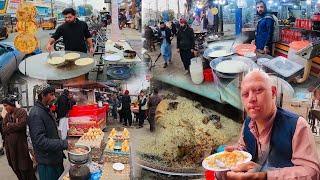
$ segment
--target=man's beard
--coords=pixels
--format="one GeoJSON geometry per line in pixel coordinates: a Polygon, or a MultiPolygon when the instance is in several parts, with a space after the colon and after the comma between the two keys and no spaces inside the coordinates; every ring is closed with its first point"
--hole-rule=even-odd
{"type": "Polygon", "coordinates": [[[72,21],[64,21],[69,24],[71,23],[74,23],[76,21],[74,20],[72,21]]]}
{"type": "Polygon", "coordinates": [[[261,12],[257,11],[257,15],[262,16],[265,14],[265,11],[259,11],[261,12]]]}

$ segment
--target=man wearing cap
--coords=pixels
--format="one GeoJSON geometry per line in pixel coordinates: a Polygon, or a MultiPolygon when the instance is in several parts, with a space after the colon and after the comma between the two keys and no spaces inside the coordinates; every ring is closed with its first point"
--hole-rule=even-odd
{"type": "Polygon", "coordinates": [[[188,26],[186,19],[180,19],[180,28],[177,35],[177,50],[180,54],[181,59],[183,63],[185,70],[185,75],[189,73],[189,71],[190,61],[193,56],[195,45],[195,40],[194,33],[193,29],[188,26]]]}
{"type": "Polygon", "coordinates": [[[19,180],[36,180],[35,173],[33,169],[33,163],[30,157],[28,148],[26,131],[27,117],[27,113],[24,109],[16,107],[14,98],[7,98],[2,101],[2,103],[7,113],[4,118],[2,126],[3,130],[4,140],[4,145],[9,166],[11,167],[19,180]]]}
{"type": "Polygon", "coordinates": [[[49,106],[55,99],[55,89],[46,84],[42,85],[37,89],[38,99],[33,108],[31,109],[28,120],[28,124],[30,131],[30,136],[32,141],[36,159],[38,163],[38,168],[39,176],[40,180],[56,180],[60,177],[64,170],[63,164],[64,152],[62,151],[68,149],[68,144],[67,140],[61,140],[59,136],[55,116],[50,112],[49,106]]]}

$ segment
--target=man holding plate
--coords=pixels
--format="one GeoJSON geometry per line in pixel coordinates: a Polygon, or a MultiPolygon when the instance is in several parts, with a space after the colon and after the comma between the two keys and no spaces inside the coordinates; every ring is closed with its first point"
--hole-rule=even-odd
{"type": "Polygon", "coordinates": [[[237,146],[229,146],[225,148],[226,151],[241,150],[247,151],[253,156],[250,162],[238,165],[225,174],[225,178],[230,179],[303,179],[320,180],[320,161],[317,153],[315,141],[311,131],[308,126],[307,122],[304,118],[286,110],[276,107],[276,87],[272,85],[270,77],[264,72],[258,70],[254,70],[245,76],[241,84],[241,99],[248,116],[244,122],[239,140],[237,146]]]}

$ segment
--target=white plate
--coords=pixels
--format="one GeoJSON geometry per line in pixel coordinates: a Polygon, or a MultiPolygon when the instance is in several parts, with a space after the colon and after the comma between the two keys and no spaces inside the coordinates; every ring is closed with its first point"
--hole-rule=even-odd
{"type": "Polygon", "coordinates": [[[112,167],[113,167],[114,170],[120,171],[124,170],[125,167],[124,164],[120,163],[114,163],[112,167]]]}
{"type": "Polygon", "coordinates": [[[65,62],[65,58],[61,57],[51,57],[53,58],[48,58],[47,62],[49,63],[47,64],[56,65],[57,65],[61,64],[65,62]]]}
{"type": "Polygon", "coordinates": [[[66,60],[66,61],[70,61],[75,60],[80,58],[82,56],[78,53],[68,53],[63,56],[66,60]]]}
{"type": "Polygon", "coordinates": [[[243,72],[247,70],[249,68],[247,64],[241,61],[237,60],[226,60],[221,62],[216,66],[216,70],[222,73],[232,74],[237,73],[243,72]]]}
{"type": "Polygon", "coordinates": [[[83,58],[79,59],[75,61],[75,65],[82,66],[86,66],[91,64],[95,61],[94,60],[93,58],[83,58]]]}
{"type": "Polygon", "coordinates": [[[233,52],[231,52],[228,50],[223,49],[221,50],[216,50],[209,53],[208,56],[212,58],[223,57],[228,56],[233,54],[233,52]]]}
{"type": "MultiPolygon", "coordinates": [[[[229,168],[223,168],[215,167],[217,168],[213,167],[210,167],[208,164],[208,158],[211,158],[223,153],[225,152],[223,151],[224,152],[217,153],[209,156],[203,160],[202,165],[205,169],[212,171],[226,171],[231,169],[229,168]]],[[[253,156],[249,153],[244,151],[238,151],[236,152],[240,152],[247,156],[247,158],[246,159],[242,161],[237,163],[238,164],[246,163],[250,161],[251,161],[252,157],[253,156]]]]}
{"type": "Polygon", "coordinates": [[[114,54],[106,56],[103,58],[107,61],[118,61],[122,59],[123,58],[119,55],[114,54]]]}

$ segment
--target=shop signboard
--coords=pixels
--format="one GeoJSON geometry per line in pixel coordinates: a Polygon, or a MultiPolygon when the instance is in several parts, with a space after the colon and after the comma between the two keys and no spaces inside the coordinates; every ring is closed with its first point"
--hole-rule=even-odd
{"type": "Polygon", "coordinates": [[[7,10],[6,13],[9,14],[15,14],[17,10],[19,5],[22,1],[23,0],[7,0],[9,1],[8,4],[7,10]]]}

